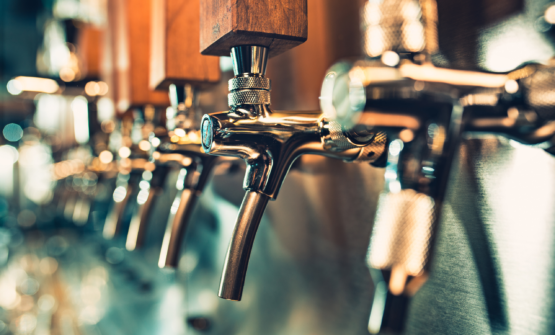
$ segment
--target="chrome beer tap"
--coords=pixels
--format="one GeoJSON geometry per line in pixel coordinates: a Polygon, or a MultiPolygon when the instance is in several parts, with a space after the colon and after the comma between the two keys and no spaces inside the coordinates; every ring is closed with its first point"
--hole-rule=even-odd
{"type": "Polygon", "coordinates": [[[374,161],[381,156],[385,148],[386,138],[383,133],[368,132],[355,139],[347,139],[337,123],[329,121],[320,111],[314,112],[274,111],[270,109],[270,80],[265,77],[268,54],[268,47],[243,45],[231,48],[231,54],[235,77],[229,81],[230,92],[228,96],[229,111],[204,115],[201,123],[203,151],[211,155],[238,157],[244,159],[247,165],[243,186],[246,192],[238,214],[237,220],[224,263],[219,292],[221,298],[239,301],[241,298],[250,255],[257,229],[269,200],[275,200],[285,177],[294,161],[300,156],[306,154],[316,154],[341,159],[345,161],[374,161]]]}
{"type": "Polygon", "coordinates": [[[170,95],[172,103],[178,112],[175,118],[167,121],[175,122],[175,129],[169,132],[168,136],[162,139],[161,143],[153,154],[154,161],[158,165],[173,165],[181,168],[176,186],[178,192],[171,207],[171,211],[168,219],[159,260],[158,267],[176,267],[179,262],[179,255],[181,250],[182,240],[198,198],[201,194],[217,161],[217,158],[206,154],[202,151],[199,131],[194,129],[199,125],[198,121],[200,110],[198,105],[197,94],[192,85],[178,86],[171,84],[170,89],[170,95]]]}
{"type": "MultiPolygon", "coordinates": [[[[403,332],[409,300],[426,281],[431,263],[437,226],[446,192],[450,169],[463,129],[463,108],[459,98],[478,90],[501,90],[508,81],[507,75],[455,70],[437,67],[432,64],[433,55],[438,52],[437,37],[437,13],[435,1],[388,0],[381,2],[367,1],[364,11],[365,23],[365,50],[370,58],[351,62],[341,62],[331,67],[322,87],[322,109],[340,123],[345,134],[349,138],[361,131],[385,131],[390,140],[389,147],[381,161],[385,161],[385,189],[380,198],[367,259],[375,285],[374,299],[369,320],[370,333],[387,332],[403,332]]],[[[495,308],[488,306],[488,313],[493,314],[495,308]]]]}
{"type": "Polygon", "coordinates": [[[135,199],[137,208],[131,220],[126,241],[126,249],[130,251],[135,250],[143,245],[145,240],[149,222],[153,220],[152,215],[157,202],[157,197],[162,193],[170,167],[162,164],[156,165],[152,162],[153,160],[152,155],[155,151],[155,146],[160,138],[167,137],[166,120],[165,115],[166,111],[151,109],[149,114],[154,114],[153,120],[150,121],[145,128],[148,135],[148,141],[144,140],[143,144],[150,157],[148,170],[143,171],[139,185],[139,190],[135,199]]]}
{"type": "Polygon", "coordinates": [[[118,163],[118,173],[116,181],[116,187],[113,193],[113,197],[114,203],[106,219],[103,229],[103,237],[107,239],[112,239],[118,235],[123,227],[127,228],[130,222],[133,213],[136,206],[134,201],[139,191],[139,185],[144,171],[153,169],[152,164],[148,162],[148,155],[147,150],[143,150],[138,143],[133,143],[132,137],[136,137],[136,141],[142,137],[143,120],[139,111],[136,111],[134,119],[129,118],[122,120],[123,145],[119,150],[120,159],[118,163]]]}

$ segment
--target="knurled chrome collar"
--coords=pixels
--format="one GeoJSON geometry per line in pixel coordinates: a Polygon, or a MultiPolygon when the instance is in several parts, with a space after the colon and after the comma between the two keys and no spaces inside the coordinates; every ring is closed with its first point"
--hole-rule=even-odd
{"type": "Polygon", "coordinates": [[[228,95],[228,104],[230,107],[247,104],[261,104],[268,105],[271,103],[270,94],[271,85],[269,79],[260,76],[252,77],[235,77],[229,80],[228,85],[230,92],[228,95]]]}

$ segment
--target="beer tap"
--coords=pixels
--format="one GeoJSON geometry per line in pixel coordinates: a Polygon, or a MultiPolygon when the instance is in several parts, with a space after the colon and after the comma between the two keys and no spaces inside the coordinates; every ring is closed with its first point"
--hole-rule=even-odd
{"type": "Polygon", "coordinates": [[[138,185],[139,189],[136,198],[137,207],[131,220],[126,241],[126,249],[132,251],[141,247],[144,243],[149,222],[152,220],[152,213],[156,205],[157,196],[162,193],[166,179],[170,169],[168,166],[152,164],[152,155],[156,141],[152,140],[167,136],[167,131],[162,124],[165,120],[164,114],[161,110],[157,110],[155,118],[156,122],[149,122],[150,129],[145,130],[148,134],[148,141],[145,139],[143,143],[144,149],[148,149],[149,163],[149,169],[142,172],[141,179],[138,185]]]}
{"type": "Polygon", "coordinates": [[[369,323],[369,331],[374,334],[382,331],[403,332],[409,300],[427,280],[433,253],[435,237],[447,186],[451,164],[463,130],[463,108],[459,98],[478,90],[500,91],[507,84],[507,75],[447,69],[434,66],[431,60],[438,50],[437,37],[437,11],[435,1],[388,0],[379,3],[368,1],[365,7],[365,50],[370,59],[338,63],[330,69],[322,87],[321,108],[340,123],[346,136],[350,139],[361,131],[385,131],[391,141],[381,161],[385,170],[385,189],[380,198],[367,259],[376,288],[369,323]]]}
{"type": "Polygon", "coordinates": [[[151,2],[151,35],[149,83],[151,89],[168,92],[172,106],[172,115],[168,115],[167,126],[167,135],[155,138],[158,142],[152,156],[152,160],[156,165],[156,170],[166,167],[180,169],[176,186],[177,194],[172,204],[165,231],[158,266],[163,267],[174,267],[178,265],[182,241],[197,200],[209,179],[212,169],[218,161],[215,157],[207,155],[201,150],[199,128],[201,113],[199,102],[199,92],[220,81],[219,58],[200,55],[199,37],[200,0],[168,0],[151,2]]]}
{"type": "Polygon", "coordinates": [[[198,127],[198,117],[199,107],[195,92],[191,85],[181,86],[172,85],[169,90],[173,95],[178,107],[178,114],[175,118],[177,124],[171,135],[163,139],[153,156],[157,165],[177,165],[181,168],[176,185],[177,194],[172,204],[166,227],[159,260],[158,267],[177,267],[184,234],[198,198],[201,194],[218,159],[204,153],[201,148],[199,131],[193,128],[198,127]]]}
{"type": "Polygon", "coordinates": [[[148,156],[146,150],[141,149],[138,143],[132,143],[131,137],[132,127],[137,131],[141,131],[143,120],[136,114],[133,122],[130,118],[125,118],[122,122],[124,145],[120,148],[119,153],[120,159],[118,163],[119,172],[116,181],[116,187],[113,194],[114,205],[106,219],[103,230],[103,236],[107,239],[112,239],[118,235],[122,227],[127,227],[131,221],[131,215],[135,210],[136,206],[134,201],[139,193],[139,187],[143,173],[153,169],[152,164],[148,162],[148,156]]]}
{"type": "Polygon", "coordinates": [[[123,115],[123,141],[122,146],[119,150],[119,170],[117,186],[114,192],[114,209],[107,219],[104,227],[103,234],[106,238],[113,238],[119,231],[123,223],[129,224],[132,211],[136,206],[142,176],[145,170],[152,171],[155,166],[149,160],[150,146],[147,140],[150,133],[149,128],[152,124],[156,109],[164,108],[169,105],[168,95],[161,92],[157,92],[149,87],[149,54],[151,42],[150,35],[151,19],[150,0],[138,0],[133,2],[125,1],[117,1],[109,2],[108,21],[108,47],[113,51],[110,55],[109,63],[113,64],[113,73],[108,73],[107,78],[113,79],[115,105],[121,119],[123,115]],[[123,222],[124,214],[127,214],[123,222]]]}
{"type": "MultiPolygon", "coordinates": [[[[267,21],[256,27],[248,26],[248,22],[239,20],[237,31],[219,31],[217,35],[209,35],[215,22],[210,10],[214,5],[214,1],[203,1],[201,8],[201,44],[206,41],[203,53],[221,55],[230,50],[235,77],[228,82],[230,91],[228,98],[229,111],[204,115],[201,123],[202,137],[202,146],[205,152],[212,155],[237,157],[245,160],[247,166],[243,186],[246,192],[238,214],[236,223],[226,256],[220,284],[219,297],[230,300],[241,300],[249,259],[257,229],[269,200],[275,200],[285,177],[294,161],[300,156],[306,154],[322,155],[348,161],[373,161],[382,155],[386,140],[383,133],[366,133],[355,141],[347,140],[337,123],[331,122],[319,111],[273,111],[270,107],[270,80],[264,76],[269,55],[280,53],[306,39],[306,1],[294,1],[294,11],[287,11],[283,8],[272,5],[275,20],[289,20],[298,24],[286,32],[273,32],[274,28],[267,21]],[[271,35],[258,34],[257,29],[271,35]]],[[[270,1],[257,2],[259,10],[269,7],[270,1]]],[[[250,4],[246,3],[234,9],[239,13],[250,4]]],[[[216,17],[221,27],[227,27],[223,21],[227,18],[216,17]]],[[[248,15],[262,14],[255,11],[248,15]]]]}

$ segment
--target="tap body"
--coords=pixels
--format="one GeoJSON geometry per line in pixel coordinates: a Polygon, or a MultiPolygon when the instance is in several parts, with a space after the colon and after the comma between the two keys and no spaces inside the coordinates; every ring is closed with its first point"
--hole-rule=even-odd
{"type": "Polygon", "coordinates": [[[180,173],[176,184],[177,194],[171,207],[171,211],[167,222],[158,264],[160,268],[167,267],[177,267],[182,244],[183,236],[186,230],[197,200],[201,194],[207,183],[211,174],[213,168],[218,162],[217,157],[207,155],[201,151],[200,143],[193,143],[191,144],[170,144],[167,146],[161,145],[161,151],[157,151],[154,156],[157,164],[166,164],[181,167],[180,173]]]}
{"type": "Polygon", "coordinates": [[[229,111],[205,115],[201,123],[202,137],[202,146],[205,152],[211,155],[228,156],[242,158],[246,164],[246,172],[243,185],[246,194],[241,206],[227,253],[220,285],[219,296],[229,300],[237,300],[241,299],[249,258],[257,229],[268,201],[276,199],[284,179],[294,161],[300,156],[306,154],[317,154],[349,161],[372,161],[378,158],[385,148],[385,136],[370,134],[364,143],[349,142],[335,123],[326,120],[322,112],[271,111],[270,106],[270,81],[264,77],[267,58],[267,48],[255,46],[233,47],[231,52],[235,76],[229,83],[230,91],[228,98],[231,107],[229,111]]]}

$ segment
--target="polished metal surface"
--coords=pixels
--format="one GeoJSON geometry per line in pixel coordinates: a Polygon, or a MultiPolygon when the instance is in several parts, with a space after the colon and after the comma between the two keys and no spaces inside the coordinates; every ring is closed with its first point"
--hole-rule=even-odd
{"type": "Polygon", "coordinates": [[[231,107],[245,105],[268,105],[271,103],[270,92],[270,80],[264,77],[266,69],[268,54],[268,48],[257,46],[238,46],[231,49],[231,56],[233,60],[235,77],[229,80],[229,84],[228,105],[231,107]]]}
{"type": "Polygon", "coordinates": [[[225,259],[218,295],[223,299],[240,301],[241,299],[249,261],[256,233],[270,197],[255,191],[250,191],[246,193],[238,214],[236,223],[225,259]]]}
{"type": "Polygon", "coordinates": [[[234,61],[233,64],[233,71],[236,77],[246,75],[257,75],[264,76],[266,72],[266,68],[268,59],[268,47],[244,45],[242,46],[238,46],[231,48],[231,56],[234,61]]]}
{"type": "Polygon", "coordinates": [[[248,77],[235,77],[229,80],[228,87],[229,91],[232,91],[242,89],[261,89],[269,91],[271,90],[271,84],[270,79],[262,77],[257,77],[252,76],[248,77]]]}
{"type": "Polygon", "coordinates": [[[120,174],[117,179],[121,182],[114,191],[114,204],[104,224],[102,236],[107,239],[113,239],[120,233],[123,227],[127,225],[126,219],[133,210],[135,206],[130,203],[138,191],[138,186],[140,179],[136,172],[126,174],[120,174]]]}
{"type": "Polygon", "coordinates": [[[185,128],[183,132],[186,135],[171,141],[165,140],[159,147],[155,159],[161,164],[176,164],[182,167],[176,187],[178,191],[172,204],[171,213],[168,219],[158,262],[159,267],[177,267],[183,239],[198,198],[202,192],[211,174],[213,168],[218,160],[214,157],[204,154],[201,149],[200,138],[196,130],[199,113],[195,91],[190,88],[187,93],[189,103],[185,103],[185,111],[188,111],[188,122],[194,121],[190,128],[185,128]]]}
{"type": "Polygon", "coordinates": [[[243,90],[239,91],[235,91],[228,94],[228,102],[229,106],[248,105],[264,104],[269,105],[271,102],[270,94],[268,91],[260,90],[243,90]]]}
{"type": "MultiPolygon", "coordinates": [[[[373,136],[368,136],[364,143],[345,145],[345,136],[340,136],[339,125],[330,126],[322,112],[271,111],[268,101],[254,99],[245,104],[230,100],[231,111],[204,115],[201,123],[202,147],[207,154],[243,158],[247,164],[243,187],[248,193],[242,205],[224,268],[224,272],[220,286],[220,297],[240,301],[252,243],[237,243],[245,238],[242,234],[245,224],[253,235],[260,222],[265,202],[269,199],[275,200],[282,184],[294,161],[302,155],[311,154],[321,155],[353,162],[360,157],[364,147],[372,143],[373,136]],[[255,199],[264,198],[260,213],[247,210],[244,206],[254,206],[247,199],[255,199]]],[[[266,64],[266,54],[254,52],[266,48],[241,46],[232,49],[232,58],[236,77],[244,76],[249,77],[260,72],[261,76],[265,71],[257,67],[256,71],[249,70],[245,60],[250,60],[252,64],[266,64]]],[[[386,144],[385,138],[381,136],[382,141],[374,145],[371,149],[364,152],[364,160],[372,161],[378,159],[383,152],[386,144]]],[[[257,91],[252,89],[234,91],[252,93],[257,91]]],[[[260,90],[257,92],[266,92],[269,96],[269,91],[260,90]]],[[[230,82],[231,87],[237,86],[230,82]]],[[[229,96],[233,96],[234,90],[229,96]]]]}
{"type": "Polygon", "coordinates": [[[127,250],[132,251],[143,246],[149,223],[152,219],[152,213],[156,204],[157,199],[163,191],[163,187],[169,170],[169,168],[165,166],[157,166],[155,170],[146,174],[147,178],[143,177],[139,185],[140,190],[137,195],[136,199],[138,208],[137,208],[131,221],[127,236],[126,245],[127,250]]]}
{"type": "Polygon", "coordinates": [[[177,267],[183,238],[198,197],[202,192],[210,176],[217,159],[203,154],[203,160],[198,158],[189,165],[181,170],[181,178],[178,179],[176,187],[179,191],[174,200],[168,220],[158,263],[159,267],[177,267]]]}

